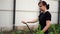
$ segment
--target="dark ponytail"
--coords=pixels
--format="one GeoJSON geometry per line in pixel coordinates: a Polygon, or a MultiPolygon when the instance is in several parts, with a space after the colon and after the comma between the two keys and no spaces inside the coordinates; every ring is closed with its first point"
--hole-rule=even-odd
{"type": "Polygon", "coordinates": [[[44,1],[42,1],[38,3],[38,6],[41,2],[42,3],[44,7],[45,5],[47,10],[49,9],[49,4],[48,4],[44,1]]]}
{"type": "Polygon", "coordinates": [[[49,4],[47,4],[46,7],[47,11],[49,8],[49,4]]]}

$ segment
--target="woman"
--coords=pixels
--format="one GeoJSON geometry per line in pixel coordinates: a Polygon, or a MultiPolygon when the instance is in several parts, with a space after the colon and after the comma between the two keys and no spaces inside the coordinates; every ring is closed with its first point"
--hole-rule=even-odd
{"type": "Polygon", "coordinates": [[[34,19],[30,21],[21,21],[24,23],[33,23],[39,21],[39,23],[41,26],[41,30],[46,34],[48,34],[48,28],[50,27],[51,19],[51,15],[49,11],[47,11],[49,8],[49,4],[48,4],[44,1],[42,1],[38,3],[39,9],[40,9],[40,13],[37,19],[34,19]]]}

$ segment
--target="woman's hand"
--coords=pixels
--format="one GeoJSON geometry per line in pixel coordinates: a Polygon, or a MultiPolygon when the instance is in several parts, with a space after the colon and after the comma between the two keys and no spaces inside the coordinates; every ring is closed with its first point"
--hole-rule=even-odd
{"type": "Polygon", "coordinates": [[[25,24],[28,22],[24,20],[21,22],[25,24]]]}
{"type": "Polygon", "coordinates": [[[40,33],[40,34],[44,34],[43,29],[40,33]]]}
{"type": "Polygon", "coordinates": [[[39,30],[36,34],[44,34],[44,32],[39,30]]]}

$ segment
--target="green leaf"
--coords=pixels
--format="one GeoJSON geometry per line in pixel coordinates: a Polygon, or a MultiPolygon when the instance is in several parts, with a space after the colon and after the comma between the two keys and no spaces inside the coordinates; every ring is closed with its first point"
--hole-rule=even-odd
{"type": "Polygon", "coordinates": [[[0,32],[0,34],[5,34],[2,32],[0,32]]]}
{"type": "Polygon", "coordinates": [[[15,32],[11,32],[11,34],[15,34],[15,32]]]}
{"type": "Polygon", "coordinates": [[[50,32],[50,34],[53,34],[53,32],[50,32]]]}

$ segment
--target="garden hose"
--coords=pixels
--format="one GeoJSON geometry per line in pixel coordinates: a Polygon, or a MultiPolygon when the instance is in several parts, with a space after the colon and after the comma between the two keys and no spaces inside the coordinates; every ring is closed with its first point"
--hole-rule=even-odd
{"type": "Polygon", "coordinates": [[[26,24],[31,33],[33,33],[29,27],[27,23],[26,24]]]}

